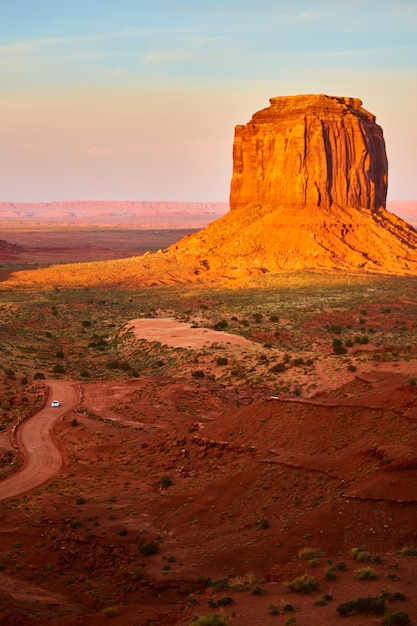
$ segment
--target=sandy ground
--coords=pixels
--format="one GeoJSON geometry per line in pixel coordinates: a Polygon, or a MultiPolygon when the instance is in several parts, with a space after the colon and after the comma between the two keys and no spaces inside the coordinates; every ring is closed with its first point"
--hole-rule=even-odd
{"type": "MultiPolygon", "coordinates": [[[[408,610],[413,622],[417,619],[417,602],[412,585],[417,583],[417,566],[414,558],[398,556],[398,547],[415,543],[417,442],[415,430],[417,410],[414,390],[406,380],[415,363],[374,364],[346,378],[322,361],[312,371],[322,384],[315,397],[283,397],[273,402],[254,396],[250,405],[242,406],[224,385],[160,377],[97,383],[76,383],[48,380],[50,390],[45,408],[22,424],[16,436],[26,458],[23,470],[1,484],[5,500],[1,509],[3,553],[1,562],[0,623],[15,626],[53,623],[77,626],[102,624],[106,607],[115,606],[114,624],[141,626],[189,626],[194,616],[215,612],[227,616],[230,626],[284,626],[293,615],[298,626],[344,623],[335,610],[339,602],[390,591],[404,593],[406,600],[393,602],[392,608],[408,610]],[[351,558],[350,549],[361,545],[367,548],[378,578],[364,583],[355,579],[354,572],[362,565],[351,558]],[[305,573],[313,575],[321,587],[311,595],[289,593],[283,583],[305,573]],[[325,554],[314,567],[296,556],[302,546],[319,547],[325,554]],[[138,540],[160,540],[160,553],[147,557],[138,556],[138,540]],[[226,577],[235,588],[205,587],[200,579],[226,577]],[[343,561],[347,567],[329,578],[330,565],[343,561]],[[230,596],[233,603],[213,609],[210,605],[230,596]],[[36,460],[30,485],[25,480],[32,460],[36,460]],[[59,411],[50,407],[52,397],[62,401],[59,411]],[[325,593],[334,599],[315,606],[325,593]],[[172,485],[160,485],[161,476],[170,478],[172,485]],[[277,607],[278,616],[272,617],[270,606],[277,607]],[[288,613],[283,608],[290,603],[295,610],[288,613]]],[[[129,326],[138,339],[197,350],[211,344],[257,349],[260,345],[238,336],[178,322],[172,318],[133,319],[129,326]]],[[[380,626],[382,617],[366,615],[350,618],[351,626],[380,626]]]]}
{"type": "Polygon", "coordinates": [[[177,321],[173,318],[140,318],[135,320],[132,320],[128,328],[132,330],[139,339],[144,339],[148,341],[157,341],[163,344],[173,347],[179,347],[196,349],[216,343],[225,345],[238,346],[255,346],[254,342],[238,335],[201,327],[193,327],[191,324],[177,321]]]}

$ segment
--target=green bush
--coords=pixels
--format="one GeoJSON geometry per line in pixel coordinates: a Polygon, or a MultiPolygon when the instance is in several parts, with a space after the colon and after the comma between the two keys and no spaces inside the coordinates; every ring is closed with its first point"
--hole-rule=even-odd
{"type": "Polygon", "coordinates": [[[228,364],[228,358],[226,357],[218,357],[216,360],[216,364],[219,366],[224,366],[228,364]]]}
{"type": "Polygon", "coordinates": [[[204,615],[206,616],[201,616],[194,618],[192,622],[192,626],[226,626],[227,624],[226,620],[224,617],[217,615],[204,615]]]}
{"type": "Polygon", "coordinates": [[[217,599],[211,598],[208,601],[209,606],[212,608],[217,608],[221,606],[225,606],[233,604],[233,598],[229,596],[225,596],[217,599]]]}
{"type": "Polygon", "coordinates": [[[334,338],[332,342],[333,348],[333,352],[339,355],[348,353],[347,352],[347,350],[343,345],[342,339],[334,338]]]}
{"type": "Polygon", "coordinates": [[[158,553],[159,549],[159,544],[158,542],[154,540],[150,540],[149,542],[141,541],[140,542],[139,541],[138,548],[140,552],[143,556],[148,556],[153,555],[158,553]]]}
{"type": "Polygon", "coordinates": [[[312,575],[304,574],[303,576],[297,577],[290,582],[285,582],[284,585],[289,591],[305,594],[311,593],[319,588],[319,585],[312,575]]]}
{"type": "Polygon", "coordinates": [[[375,569],[371,567],[365,567],[359,569],[355,571],[354,575],[355,579],[363,581],[364,580],[372,580],[376,578],[377,577],[377,573],[375,569]]]}
{"type": "Polygon", "coordinates": [[[385,599],[382,597],[375,597],[370,596],[366,597],[361,597],[356,600],[348,601],[341,604],[337,607],[338,613],[343,617],[348,617],[359,614],[368,614],[383,615],[385,612],[385,599]]]}
{"type": "Polygon", "coordinates": [[[413,546],[415,545],[410,545],[403,547],[400,552],[401,556],[413,556],[413,557],[417,556],[417,549],[413,546]]]}
{"type": "Polygon", "coordinates": [[[172,486],[173,482],[171,477],[168,475],[162,475],[160,479],[160,483],[162,487],[167,488],[171,486],[172,486]]]}
{"type": "Polygon", "coordinates": [[[298,558],[304,560],[308,560],[320,558],[324,556],[324,554],[322,550],[318,548],[306,546],[306,547],[301,548],[298,552],[298,558]]]}
{"type": "Polygon", "coordinates": [[[408,626],[410,623],[410,618],[408,614],[404,611],[398,611],[388,612],[385,616],[382,623],[383,626],[408,626]]]}
{"type": "Polygon", "coordinates": [[[109,618],[119,616],[120,612],[117,606],[110,606],[110,607],[106,607],[102,609],[102,614],[104,618],[109,618]]]}

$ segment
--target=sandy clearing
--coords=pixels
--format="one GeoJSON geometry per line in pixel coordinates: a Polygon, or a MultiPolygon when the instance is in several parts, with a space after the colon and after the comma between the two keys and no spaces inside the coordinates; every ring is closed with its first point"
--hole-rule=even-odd
{"type": "Polygon", "coordinates": [[[196,349],[216,343],[242,347],[253,347],[257,345],[256,343],[238,335],[201,327],[194,327],[189,323],[180,322],[172,318],[139,318],[129,322],[128,328],[134,332],[137,338],[149,341],[157,341],[171,347],[179,347],[196,349]]]}

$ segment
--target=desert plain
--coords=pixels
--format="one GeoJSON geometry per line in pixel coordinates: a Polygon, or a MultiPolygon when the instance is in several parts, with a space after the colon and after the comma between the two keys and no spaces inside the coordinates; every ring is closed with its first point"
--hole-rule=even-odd
{"type": "MultiPolygon", "coordinates": [[[[14,246],[13,257],[2,256],[1,310],[0,515],[0,623],[10,625],[61,624],[67,626],[104,623],[142,625],[238,624],[242,626],[410,623],[417,621],[417,357],[416,330],[417,285],[415,277],[304,271],[259,276],[232,288],[188,284],[130,285],[116,278],[102,282],[98,272],[82,286],[70,282],[75,260],[91,262],[80,245],[85,229],[69,229],[66,240],[53,229],[32,232],[29,243],[22,228],[2,233],[4,252],[14,246]],[[38,284],[26,278],[53,263],[63,266],[64,281],[38,284]],[[365,612],[355,611],[362,597],[373,607],[365,612]],[[53,398],[60,400],[59,408],[51,408],[53,398]],[[217,614],[217,622],[203,619],[217,614]]],[[[133,249],[159,250],[184,236],[182,229],[138,229],[130,234],[98,227],[89,231],[87,246],[107,248],[101,260],[128,257],[133,249]]]]}

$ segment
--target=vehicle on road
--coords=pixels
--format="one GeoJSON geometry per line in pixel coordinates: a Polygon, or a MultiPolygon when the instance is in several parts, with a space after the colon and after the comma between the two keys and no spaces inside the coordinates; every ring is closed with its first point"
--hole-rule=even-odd
{"type": "Polygon", "coordinates": [[[58,407],[60,406],[60,402],[57,400],[53,400],[51,403],[51,407],[58,407]]]}

